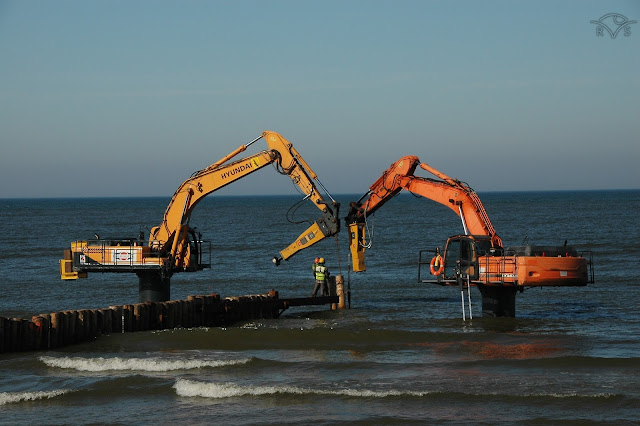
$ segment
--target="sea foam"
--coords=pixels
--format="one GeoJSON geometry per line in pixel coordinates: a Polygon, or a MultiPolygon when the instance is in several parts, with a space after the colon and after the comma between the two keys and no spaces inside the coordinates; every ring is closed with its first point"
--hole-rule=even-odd
{"type": "Polygon", "coordinates": [[[382,398],[396,396],[423,396],[429,394],[429,392],[417,392],[393,390],[382,391],[349,389],[345,389],[327,390],[304,388],[292,386],[244,386],[232,383],[221,383],[203,382],[185,379],[178,379],[174,385],[176,392],[179,396],[191,397],[220,398],[225,398],[243,396],[257,396],[283,394],[306,395],[330,395],[373,398],[382,398]]]}
{"type": "Polygon", "coordinates": [[[69,390],[55,390],[51,391],[46,391],[24,392],[4,392],[0,393],[0,406],[7,404],[28,401],[33,401],[45,399],[50,399],[64,394],[70,392],[69,390]]]}
{"type": "Polygon", "coordinates": [[[80,371],[100,372],[105,371],[132,371],[155,372],[162,372],[178,370],[187,370],[203,368],[220,367],[244,364],[250,361],[250,359],[226,360],[189,360],[154,358],[127,358],[115,357],[111,358],[57,357],[43,356],[39,359],[50,367],[66,369],[72,369],[80,371]]]}

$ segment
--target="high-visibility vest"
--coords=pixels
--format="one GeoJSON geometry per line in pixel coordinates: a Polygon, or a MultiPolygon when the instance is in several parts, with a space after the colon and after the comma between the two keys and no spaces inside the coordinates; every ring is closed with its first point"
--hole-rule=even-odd
{"type": "Polygon", "coordinates": [[[317,281],[324,281],[325,279],[326,266],[318,264],[315,268],[315,276],[317,281]]]}

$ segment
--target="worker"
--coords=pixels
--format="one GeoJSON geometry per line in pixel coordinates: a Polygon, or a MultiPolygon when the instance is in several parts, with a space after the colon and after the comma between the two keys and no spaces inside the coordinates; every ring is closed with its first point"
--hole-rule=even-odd
{"type": "Polygon", "coordinates": [[[314,289],[311,297],[316,297],[318,290],[321,290],[321,296],[328,296],[328,289],[327,280],[329,273],[328,269],[325,265],[325,258],[319,258],[317,264],[314,265],[315,283],[314,289]]]}

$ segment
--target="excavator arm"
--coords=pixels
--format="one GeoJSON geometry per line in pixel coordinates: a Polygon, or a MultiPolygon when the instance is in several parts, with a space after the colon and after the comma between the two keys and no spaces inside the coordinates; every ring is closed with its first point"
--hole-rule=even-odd
{"type": "Polygon", "coordinates": [[[349,231],[350,245],[353,263],[353,271],[364,271],[364,225],[367,217],[372,214],[393,197],[403,190],[428,198],[448,207],[460,217],[466,235],[484,235],[490,237],[493,247],[502,249],[502,240],[496,233],[484,208],[477,194],[466,184],[443,173],[420,161],[417,156],[404,156],[394,163],[371,185],[368,192],[356,202],[350,203],[350,209],[346,221],[349,231]],[[433,175],[438,179],[415,176],[414,173],[418,166],[433,175]]]}
{"type": "Polygon", "coordinates": [[[322,213],[321,217],[313,223],[291,244],[280,252],[273,260],[274,264],[279,265],[282,260],[287,260],[296,253],[315,244],[325,238],[336,234],[340,231],[339,210],[339,203],[334,200],[318,179],[316,174],[289,141],[276,132],[264,131],[263,135],[270,149],[278,153],[278,165],[283,173],[289,176],[305,195],[322,213]],[[329,197],[331,202],[324,200],[313,181],[318,184],[329,197]]]}
{"type": "Polygon", "coordinates": [[[152,228],[149,239],[149,247],[158,251],[172,263],[170,269],[190,269],[191,248],[188,241],[190,217],[198,202],[207,195],[260,169],[269,164],[276,163],[281,173],[287,175],[322,212],[322,217],[315,222],[289,246],[280,252],[279,256],[274,258],[274,263],[279,264],[281,260],[286,260],[299,251],[316,243],[328,236],[339,233],[339,224],[338,215],[339,205],[334,199],[327,203],[318,192],[314,179],[321,186],[316,175],[289,141],[276,132],[264,131],[262,135],[245,145],[241,146],[217,162],[206,168],[195,173],[176,190],[165,212],[162,223],[156,227],[152,228]],[[246,150],[248,146],[263,138],[266,140],[269,149],[253,155],[228,163],[235,157],[246,150]]]}

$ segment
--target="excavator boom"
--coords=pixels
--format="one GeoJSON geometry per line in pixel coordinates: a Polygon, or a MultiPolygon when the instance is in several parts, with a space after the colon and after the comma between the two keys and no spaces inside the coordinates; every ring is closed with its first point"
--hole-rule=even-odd
{"type": "Polygon", "coordinates": [[[428,198],[448,207],[461,218],[465,234],[482,235],[491,236],[494,246],[502,248],[502,241],[496,233],[483,205],[475,191],[466,184],[458,180],[451,178],[425,163],[420,162],[417,156],[405,156],[392,164],[370,188],[367,194],[357,202],[350,205],[350,211],[347,217],[347,225],[363,221],[368,215],[372,214],[394,196],[403,190],[428,198]],[[415,176],[414,172],[418,166],[438,177],[440,180],[415,176]]]}
{"type": "Polygon", "coordinates": [[[354,272],[364,270],[364,256],[363,243],[356,241],[364,239],[364,223],[367,217],[375,212],[392,198],[403,190],[425,197],[448,207],[461,218],[462,224],[466,235],[485,235],[491,238],[492,245],[496,248],[502,248],[502,240],[496,233],[483,205],[474,190],[464,183],[452,178],[419,160],[417,156],[404,156],[394,163],[371,185],[368,192],[356,202],[350,204],[350,210],[346,219],[347,225],[350,229],[350,244],[352,255],[354,272]],[[418,166],[434,175],[437,179],[415,176],[414,173],[418,166]]]}

